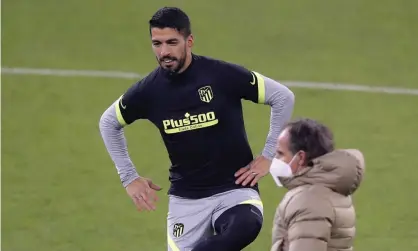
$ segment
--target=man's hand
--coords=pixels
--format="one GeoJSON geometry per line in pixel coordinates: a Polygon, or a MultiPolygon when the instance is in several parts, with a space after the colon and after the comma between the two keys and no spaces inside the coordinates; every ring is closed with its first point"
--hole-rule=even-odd
{"type": "Polygon", "coordinates": [[[132,182],[126,187],[126,191],[133,201],[138,211],[146,210],[149,211],[156,209],[155,202],[159,200],[155,192],[156,191],[160,191],[161,189],[160,187],[152,183],[150,179],[139,177],[132,182]]]}
{"type": "Polygon", "coordinates": [[[235,173],[235,177],[237,177],[236,184],[241,184],[245,186],[251,182],[251,186],[255,186],[259,179],[263,177],[269,173],[269,169],[272,162],[263,156],[259,156],[249,164],[249,166],[241,168],[235,173]]]}

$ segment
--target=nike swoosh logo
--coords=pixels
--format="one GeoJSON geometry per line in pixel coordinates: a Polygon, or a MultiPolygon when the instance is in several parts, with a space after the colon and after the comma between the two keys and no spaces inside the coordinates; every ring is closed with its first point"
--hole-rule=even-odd
{"type": "Polygon", "coordinates": [[[252,81],[250,83],[251,85],[255,85],[256,79],[256,77],[254,73],[252,71],[251,73],[253,77],[252,81]]]}
{"type": "Polygon", "coordinates": [[[122,108],[125,109],[126,109],[126,105],[124,106],[122,102],[122,98],[121,97],[119,102],[122,108]]]}

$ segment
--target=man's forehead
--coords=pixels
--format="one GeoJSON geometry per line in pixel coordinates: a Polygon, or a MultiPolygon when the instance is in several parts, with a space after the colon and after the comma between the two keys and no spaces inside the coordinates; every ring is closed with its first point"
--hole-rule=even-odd
{"type": "Polygon", "coordinates": [[[286,141],[288,141],[289,137],[289,133],[287,128],[286,128],[283,130],[282,131],[279,136],[279,140],[286,141]]]}
{"type": "Polygon", "coordinates": [[[289,141],[289,134],[288,129],[284,129],[280,134],[278,138],[278,146],[282,147],[286,147],[288,145],[289,141]]]}
{"type": "Polygon", "coordinates": [[[151,31],[151,35],[153,38],[157,38],[168,39],[177,38],[181,36],[180,31],[179,33],[176,29],[170,28],[152,28],[151,31]]]}

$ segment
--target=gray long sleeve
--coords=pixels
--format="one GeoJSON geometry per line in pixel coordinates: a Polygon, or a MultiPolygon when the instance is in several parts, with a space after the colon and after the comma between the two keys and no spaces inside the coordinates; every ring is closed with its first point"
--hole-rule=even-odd
{"type": "Polygon", "coordinates": [[[99,126],[100,132],[107,150],[113,161],[115,165],[121,181],[124,187],[128,185],[139,176],[135,168],[133,163],[130,158],[127,147],[127,142],[125,138],[123,128],[118,121],[116,113],[115,104],[119,101],[117,101],[107,109],[102,115],[100,119],[99,126]]]}
{"type": "Polygon", "coordinates": [[[274,158],[276,150],[277,142],[278,137],[286,123],[288,123],[291,118],[293,112],[294,104],[295,97],[292,91],[285,86],[267,77],[261,76],[264,78],[265,94],[265,104],[271,105],[270,127],[265,146],[262,152],[262,155],[270,160],[274,158]]]}

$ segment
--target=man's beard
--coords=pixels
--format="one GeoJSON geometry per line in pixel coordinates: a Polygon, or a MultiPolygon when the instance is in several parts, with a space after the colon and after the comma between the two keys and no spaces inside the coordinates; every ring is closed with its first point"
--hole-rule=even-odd
{"type": "Polygon", "coordinates": [[[162,68],[170,72],[171,73],[177,74],[184,66],[185,64],[187,54],[186,52],[186,48],[185,48],[183,56],[179,59],[175,57],[168,56],[158,59],[157,60],[162,68]],[[175,64],[177,61],[177,67],[173,68],[168,67],[164,66],[164,61],[166,60],[173,60],[171,61],[175,64]]]}

